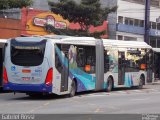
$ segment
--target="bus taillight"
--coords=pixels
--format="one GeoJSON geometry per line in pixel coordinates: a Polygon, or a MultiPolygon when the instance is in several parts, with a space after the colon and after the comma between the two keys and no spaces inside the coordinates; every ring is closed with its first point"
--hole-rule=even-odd
{"type": "Polygon", "coordinates": [[[4,66],[3,78],[3,84],[7,84],[8,82],[8,78],[6,68],[4,66]]]}
{"type": "Polygon", "coordinates": [[[48,71],[46,78],[45,83],[47,86],[52,85],[53,73],[53,68],[50,68],[48,71]]]}

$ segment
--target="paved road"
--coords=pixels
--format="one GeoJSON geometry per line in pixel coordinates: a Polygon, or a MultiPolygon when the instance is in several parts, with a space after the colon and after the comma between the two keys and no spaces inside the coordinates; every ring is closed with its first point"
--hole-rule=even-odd
{"type": "Polygon", "coordinates": [[[94,113],[96,114],[101,113],[133,113],[160,113],[160,84],[156,84],[154,85],[146,85],[143,90],[142,88],[141,90],[137,89],[116,89],[116,90],[109,93],[103,92],[96,92],[82,93],[72,98],[67,98],[63,96],[53,96],[37,98],[31,98],[26,95],[22,93],[18,93],[14,95],[13,93],[0,93],[0,113],[48,113],[52,114],[65,113],[78,113],[76,114],[85,113],[83,114],[94,113]]]}

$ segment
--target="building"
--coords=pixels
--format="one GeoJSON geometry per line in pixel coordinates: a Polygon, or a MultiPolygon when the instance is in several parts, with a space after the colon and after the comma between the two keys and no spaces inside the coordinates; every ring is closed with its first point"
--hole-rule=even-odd
{"type": "MultiPolygon", "coordinates": [[[[128,40],[143,41],[147,41],[151,46],[156,47],[160,47],[160,0],[100,0],[100,3],[101,1],[103,7],[109,7],[118,6],[118,8],[116,12],[109,15],[107,21],[108,19],[108,30],[109,38],[111,39],[128,40]],[[149,19],[149,25],[148,23],[149,29],[148,27],[149,31],[148,33],[149,35],[148,40],[145,40],[145,33],[146,25],[145,27],[146,18],[145,20],[146,16],[147,15],[149,19]],[[148,13],[145,14],[146,5],[146,1],[149,1],[149,4],[148,13]]],[[[45,5],[41,6],[39,5],[41,4],[40,0],[35,0],[35,5],[34,3],[33,8],[38,8],[35,6],[39,6],[39,9],[49,9],[49,7],[45,2],[47,2],[47,0],[43,0],[44,4],[45,5]],[[46,5],[48,6],[43,6],[46,5]]]]}
{"type": "Polygon", "coordinates": [[[149,28],[148,31],[149,29],[148,35],[149,33],[148,42],[152,47],[160,47],[160,1],[158,0],[148,0],[149,2],[149,6],[147,10],[147,13],[145,13],[146,7],[146,0],[116,0],[115,2],[118,7],[117,12],[114,14],[110,15],[108,19],[109,23],[109,37],[112,39],[127,40],[146,41],[145,38],[145,28],[146,30],[145,22],[149,28]],[[146,23],[146,15],[149,19],[149,23],[146,23]]]}
{"type": "MultiPolygon", "coordinates": [[[[103,7],[109,7],[118,6],[117,12],[109,14],[107,21],[108,21],[108,28],[107,26],[108,31],[108,35],[110,39],[128,40],[143,41],[147,41],[151,46],[156,47],[160,47],[160,0],[100,0],[101,3],[103,7]],[[146,8],[146,1],[149,1],[149,5],[147,13],[145,12],[146,8]],[[144,38],[146,37],[145,33],[148,26],[148,38],[144,38]],[[149,21],[147,23],[146,19],[146,15],[147,16],[149,21]]],[[[34,5],[30,7],[33,9],[37,9],[45,11],[47,11],[50,9],[48,5],[48,0],[34,0],[34,5]]],[[[21,18],[22,15],[16,10],[15,9],[14,14],[9,14],[12,12],[6,12],[0,13],[0,17],[4,17],[17,19],[21,18]]],[[[55,3],[59,0],[54,0],[55,3]]],[[[79,2],[78,0],[75,1],[79,2]]]]}
{"type": "Polygon", "coordinates": [[[21,35],[21,19],[20,21],[21,15],[21,11],[18,9],[9,9],[7,10],[0,10],[0,38],[9,38],[16,37],[21,35]]]}

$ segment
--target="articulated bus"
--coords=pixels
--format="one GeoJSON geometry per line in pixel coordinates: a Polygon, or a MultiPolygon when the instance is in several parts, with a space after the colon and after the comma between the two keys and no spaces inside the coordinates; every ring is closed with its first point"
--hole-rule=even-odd
{"type": "Polygon", "coordinates": [[[31,96],[32,96],[36,93],[64,95],[66,94],[72,97],[78,92],[87,91],[91,90],[96,91],[102,90],[111,91],[113,88],[138,86],[140,88],[146,83],[147,75],[147,57],[151,47],[144,42],[129,41],[125,41],[102,39],[97,39],[90,37],[80,37],[58,36],[48,37],[20,37],[12,39],[8,42],[5,53],[4,71],[3,75],[4,79],[3,85],[5,90],[10,90],[14,92],[23,92],[31,96]]]}
{"type": "Polygon", "coordinates": [[[5,39],[0,39],[0,89],[2,89],[2,83],[3,79],[2,81],[3,77],[1,76],[3,76],[2,72],[3,74],[3,63],[4,57],[5,43],[8,41],[5,39]]]}

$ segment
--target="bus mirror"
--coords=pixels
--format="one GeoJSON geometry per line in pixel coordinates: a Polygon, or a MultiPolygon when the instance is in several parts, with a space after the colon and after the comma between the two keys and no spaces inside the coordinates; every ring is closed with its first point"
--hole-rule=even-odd
{"type": "Polygon", "coordinates": [[[91,66],[89,65],[85,65],[85,70],[86,72],[90,72],[91,70],[91,66]]]}

